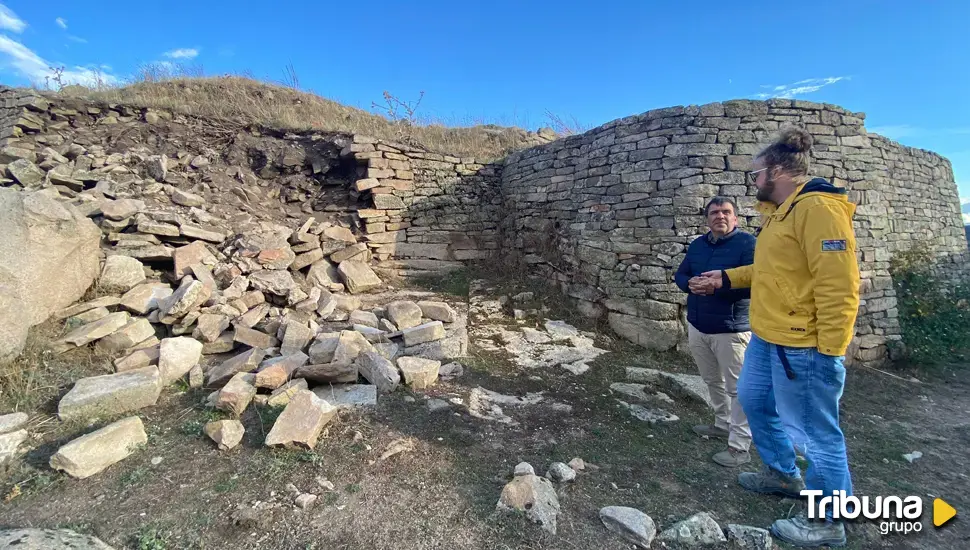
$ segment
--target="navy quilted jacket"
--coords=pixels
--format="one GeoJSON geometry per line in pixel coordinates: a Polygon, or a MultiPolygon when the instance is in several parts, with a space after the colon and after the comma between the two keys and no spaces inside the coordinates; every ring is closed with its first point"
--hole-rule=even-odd
{"type": "Polygon", "coordinates": [[[737,229],[713,243],[710,233],[696,239],[688,247],[686,255],[675,276],[676,283],[681,290],[689,293],[687,305],[688,322],[701,332],[708,334],[713,334],[750,331],[749,317],[750,289],[718,289],[713,296],[701,296],[690,293],[688,285],[689,279],[706,271],[726,269],[753,264],[756,238],[752,235],[737,229]]]}

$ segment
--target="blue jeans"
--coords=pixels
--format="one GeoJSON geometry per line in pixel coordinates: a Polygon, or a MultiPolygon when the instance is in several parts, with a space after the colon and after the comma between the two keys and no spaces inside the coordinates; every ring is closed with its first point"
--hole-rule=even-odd
{"type": "MultiPolygon", "coordinates": [[[[794,377],[789,379],[775,346],[752,334],[738,383],[738,398],[748,419],[754,443],[765,465],[789,477],[801,477],[795,462],[795,449],[800,450],[810,463],[805,474],[806,489],[824,491],[823,496],[831,496],[834,490],[845,490],[847,496],[853,494],[844,437],[839,425],[839,401],[843,393],[845,378],[844,357],[825,356],[813,348],[782,347],[794,377]]],[[[830,507],[827,514],[831,519],[830,507]]]]}

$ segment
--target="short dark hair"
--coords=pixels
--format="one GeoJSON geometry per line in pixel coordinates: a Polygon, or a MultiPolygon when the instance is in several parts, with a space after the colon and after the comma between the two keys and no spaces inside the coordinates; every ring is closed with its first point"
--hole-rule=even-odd
{"type": "Polygon", "coordinates": [[[725,204],[730,204],[735,214],[738,214],[738,209],[737,205],[734,200],[728,197],[720,196],[716,196],[710,200],[704,208],[704,214],[706,217],[709,213],[710,206],[715,205],[719,206],[725,204]]]}

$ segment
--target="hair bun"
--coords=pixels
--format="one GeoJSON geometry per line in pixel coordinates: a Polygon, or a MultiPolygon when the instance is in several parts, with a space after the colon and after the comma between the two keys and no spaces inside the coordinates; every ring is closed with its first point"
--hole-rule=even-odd
{"type": "Polygon", "coordinates": [[[804,129],[795,127],[790,127],[783,130],[778,138],[777,142],[789,148],[796,153],[806,153],[810,151],[814,142],[814,137],[804,129]]]}

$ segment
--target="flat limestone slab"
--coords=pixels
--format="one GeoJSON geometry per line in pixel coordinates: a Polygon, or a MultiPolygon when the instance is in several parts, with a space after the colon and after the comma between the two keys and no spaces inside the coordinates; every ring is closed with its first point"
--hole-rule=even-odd
{"type": "Polygon", "coordinates": [[[91,418],[115,415],[154,405],[158,400],[162,387],[158,366],[150,366],[119,373],[85,378],[76,381],[74,387],[58,402],[58,415],[61,420],[80,418],[91,418]]]}
{"type": "Polygon", "coordinates": [[[687,374],[666,372],[656,369],[633,367],[626,367],[626,373],[627,379],[634,382],[657,384],[664,384],[684,397],[696,400],[713,409],[713,404],[706,384],[700,376],[687,374]]]}
{"type": "Polygon", "coordinates": [[[328,385],[315,387],[313,392],[320,398],[326,401],[338,409],[351,409],[357,407],[361,408],[376,407],[377,403],[377,386],[372,384],[349,384],[345,385],[328,385]]]}
{"type": "Polygon", "coordinates": [[[279,416],[265,441],[266,446],[280,446],[288,448],[296,448],[313,449],[325,425],[335,416],[338,409],[308,390],[300,390],[292,397],[284,410],[279,416]]]}
{"type": "Polygon", "coordinates": [[[60,448],[50,459],[50,465],[53,469],[65,471],[73,477],[82,479],[98,473],[129,456],[139,447],[147,443],[147,436],[141,419],[137,417],[129,417],[111,424],[74,440],[60,448]]]}

